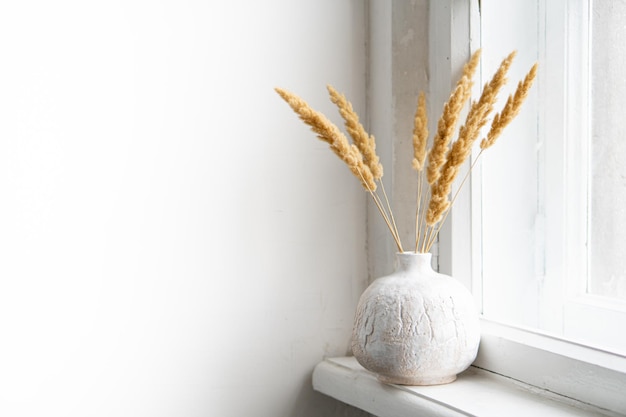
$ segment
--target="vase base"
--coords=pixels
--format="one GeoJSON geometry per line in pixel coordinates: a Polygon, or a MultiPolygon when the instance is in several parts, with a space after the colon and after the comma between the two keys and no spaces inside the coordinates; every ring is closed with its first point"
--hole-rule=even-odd
{"type": "Polygon", "coordinates": [[[376,375],[380,382],[391,384],[414,386],[418,386],[441,385],[451,383],[455,381],[457,377],[456,375],[445,376],[441,377],[393,377],[380,375],[376,375]]]}

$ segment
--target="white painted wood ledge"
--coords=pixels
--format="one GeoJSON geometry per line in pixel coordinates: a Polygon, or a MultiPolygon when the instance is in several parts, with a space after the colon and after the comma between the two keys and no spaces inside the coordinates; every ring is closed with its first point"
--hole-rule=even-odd
{"type": "Polygon", "coordinates": [[[373,373],[366,370],[352,357],[328,358],[317,365],[313,374],[313,386],[315,390],[380,417],[451,416],[479,416],[483,417],[498,416],[552,416],[610,416],[614,413],[605,414],[582,403],[568,398],[546,393],[542,390],[472,366],[458,377],[456,381],[450,384],[434,386],[404,386],[380,383],[373,373]]]}

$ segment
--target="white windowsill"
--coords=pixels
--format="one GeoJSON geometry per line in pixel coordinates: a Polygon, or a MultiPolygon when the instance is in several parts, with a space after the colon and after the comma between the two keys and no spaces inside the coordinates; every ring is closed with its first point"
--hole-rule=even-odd
{"type": "Polygon", "coordinates": [[[479,416],[483,417],[520,416],[604,416],[608,415],[577,401],[545,392],[539,389],[472,366],[460,375],[456,381],[446,385],[417,387],[385,384],[378,381],[374,374],[366,370],[353,357],[328,358],[317,365],[313,374],[313,386],[315,390],[380,417],[451,416],[479,416]]]}

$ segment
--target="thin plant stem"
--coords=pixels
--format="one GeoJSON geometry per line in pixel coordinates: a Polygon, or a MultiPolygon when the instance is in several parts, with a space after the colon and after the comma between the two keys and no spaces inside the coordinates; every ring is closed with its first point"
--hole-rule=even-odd
{"type": "Polygon", "coordinates": [[[424,227],[424,224],[422,224],[420,229],[421,243],[421,244],[418,250],[419,253],[424,253],[424,248],[427,235],[428,229],[424,227]]]}
{"type": "Polygon", "coordinates": [[[426,197],[424,197],[424,199],[422,207],[422,211],[420,221],[420,234],[422,238],[422,244],[420,250],[420,252],[424,253],[425,251],[425,247],[426,235],[427,227],[425,219],[426,211],[428,205],[426,203],[426,197]]]}
{"type": "Polygon", "coordinates": [[[415,252],[419,252],[418,251],[420,236],[420,215],[421,205],[422,183],[422,171],[419,171],[418,175],[417,190],[416,218],[415,221],[415,234],[416,238],[415,243],[415,252]]]}
{"type": "MultiPolygon", "coordinates": [[[[393,227],[392,233],[394,234],[397,241],[400,242],[399,235],[399,234],[393,213],[385,189],[384,184],[381,179],[380,183],[383,194],[391,220],[393,227]]],[[[401,247],[400,243],[399,246],[401,247]]]]}
{"type": "MultiPolygon", "coordinates": [[[[423,232],[422,233],[422,237],[425,241],[425,232],[427,223],[426,222],[426,215],[428,207],[428,194],[430,191],[429,189],[428,193],[423,193],[423,200],[421,218],[421,223],[420,227],[423,232]]],[[[421,252],[424,253],[425,249],[424,250],[424,245],[422,242],[422,247],[421,252]]]]}
{"type": "MultiPolygon", "coordinates": [[[[394,229],[389,219],[388,215],[382,205],[382,202],[379,196],[364,182],[366,185],[367,190],[372,198],[376,206],[390,231],[398,249],[401,252],[403,252],[402,246],[399,237],[397,233],[397,229],[394,229]]],[[[380,181],[381,185],[382,187],[382,181],[380,181]]],[[[361,172],[358,173],[362,176],[361,172]]]]}
{"type": "Polygon", "coordinates": [[[422,244],[422,252],[424,253],[429,252],[432,245],[428,244],[433,238],[433,232],[434,228],[431,226],[426,225],[426,229],[424,235],[424,240],[422,244]]]}
{"type": "Polygon", "coordinates": [[[422,243],[415,249],[423,254],[425,249],[425,244],[428,230],[426,222],[426,211],[428,207],[428,200],[427,193],[423,189],[425,185],[426,178],[425,175],[422,175],[422,185],[421,206],[421,210],[419,222],[419,232],[422,243]]]}
{"type": "Polygon", "coordinates": [[[424,191],[424,186],[425,178],[424,174],[420,171],[418,189],[419,189],[418,196],[418,205],[416,221],[416,242],[415,251],[418,252],[423,251],[423,241],[420,249],[420,241],[425,239],[424,230],[426,207],[428,206],[426,203],[426,195],[424,191]]]}
{"type": "Polygon", "coordinates": [[[391,223],[389,219],[382,206],[379,198],[374,192],[370,191],[370,193],[387,226],[391,232],[393,238],[399,251],[399,252],[403,252],[402,246],[398,237],[394,231],[391,223]]]}

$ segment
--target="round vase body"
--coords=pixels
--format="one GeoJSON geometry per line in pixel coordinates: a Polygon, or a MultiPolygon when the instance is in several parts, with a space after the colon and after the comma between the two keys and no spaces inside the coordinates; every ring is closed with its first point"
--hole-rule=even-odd
{"type": "Polygon", "coordinates": [[[363,293],[357,307],[352,338],[352,350],[355,357],[363,367],[375,373],[382,382],[407,385],[431,385],[448,383],[456,380],[456,375],[469,367],[476,357],[480,338],[479,318],[471,293],[459,282],[451,277],[434,271],[431,266],[431,254],[409,253],[398,253],[396,270],[390,275],[375,280],[363,293]]]}

